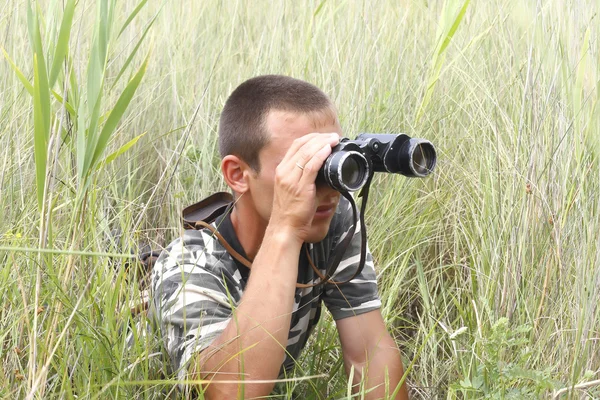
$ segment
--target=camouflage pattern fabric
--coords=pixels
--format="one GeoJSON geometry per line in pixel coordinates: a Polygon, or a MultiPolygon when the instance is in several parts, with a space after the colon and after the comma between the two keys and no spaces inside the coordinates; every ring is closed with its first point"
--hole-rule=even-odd
{"type": "MultiPolygon", "coordinates": [[[[164,250],[153,268],[150,312],[149,316],[157,325],[173,367],[180,379],[186,378],[187,365],[193,355],[205,349],[225,328],[232,320],[233,312],[240,302],[249,276],[250,270],[232,257],[208,229],[198,231],[188,230],[164,250]]],[[[327,284],[312,288],[297,288],[285,357],[282,361],[281,376],[291,371],[314,326],[319,321],[322,301],[336,320],[368,312],[380,308],[381,302],[378,296],[376,278],[372,257],[367,248],[366,262],[362,272],[350,282],[342,285],[327,284]]],[[[352,223],[352,212],[350,203],[342,197],[331,223],[327,237],[322,242],[307,245],[312,259],[319,270],[324,274],[329,258],[334,256],[335,247],[345,236],[352,223]]],[[[348,280],[355,272],[360,258],[360,233],[358,227],[334,275],[336,281],[348,280]]],[[[213,224],[236,251],[245,256],[243,249],[236,237],[230,218],[226,215],[220,218],[213,224]]],[[[305,283],[316,283],[321,279],[312,271],[304,250],[300,252],[298,282],[305,283]]]]}

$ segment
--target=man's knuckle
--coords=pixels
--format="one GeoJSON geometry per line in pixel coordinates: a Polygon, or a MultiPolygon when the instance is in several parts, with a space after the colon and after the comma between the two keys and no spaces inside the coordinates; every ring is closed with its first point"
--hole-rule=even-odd
{"type": "Polygon", "coordinates": [[[275,183],[280,186],[289,184],[288,183],[288,174],[284,174],[281,170],[279,173],[276,173],[275,178],[275,183]]]}
{"type": "Polygon", "coordinates": [[[303,161],[308,161],[306,160],[310,159],[310,155],[308,153],[306,149],[301,149],[298,153],[299,158],[303,161]]]}
{"type": "Polygon", "coordinates": [[[304,168],[304,172],[307,173],[311,173],[315,171],[315,165],[311,162],[312,163],[308,163],[304,168]]]}
{"type": "Polygon", "coordinates": [[[311,136],[310,135],[306,135],[296,138],[293,142],[294,144],[299,145],[303,144],[308,140],[309,140],[311,136]]]}

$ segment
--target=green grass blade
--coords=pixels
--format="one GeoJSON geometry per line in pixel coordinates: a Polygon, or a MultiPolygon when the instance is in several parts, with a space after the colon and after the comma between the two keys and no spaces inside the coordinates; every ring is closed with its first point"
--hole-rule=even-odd
{"type": "Polygon", "coordinates": [[[132,12],[128,17],[122,27],[117,37],[120,37],[123,32],[132,21],[145,5],[147,2],[147,0],[142,0],[135,8],[132,12]]]}
{"type": "Polygon", "coordinates": [[[108,56],[108,52],[112,22],[113,13],[115,2],[113,1],[101,1],[99,4],[99,13],[98,36],[98,47],[100,59],[105,62],[108,56]]]}
{"type": "Polygon", "coordinates": [[[149,58],[149,54],[142,65],[122,93],[109,116],[98,138],[91,163],[92,167],[97,162],[104,151],[112,134],[116,128],[120,120],[128,106],[144,75],[146,70],[149,58]]]}
{"type": "Polygon", "coordinates": [[[87,131],[85,135],[86,140],[85,145],[85,153],[82,160],[79,176],[84,177],[91,171],[94,157],[100,136],[96,134],[99,125],[100,109],[103,95],[102,88],[104,84],[109,43],[110,31],[112,24],[112,11],[114,8],[114,1],[103,1],[98,3],[95,35],[89,60],[87,85],[88,113],[90,119],[87,123],[87,131]]]}
{"type": "Polygon", "coordinates": [[[53,87],[60,71],[60,69],[68,51],[69,42],[74,12],[76,4],[76,0],[68,0],[65,6],[63,17],[55,50],[51,70],[49,77],[49,86],[53,87]]]}
{"type": "Polygon", "coordinates": [[[66,109],[72,117],[75,117],[76,113],[74,108],[69,102],[65,102],[63,98],[63,97],[53,90],[51,92],[52,94],[59,103],[64,104],[64,105],[66,109]]]}
{"type": "Polygon", "coordinates": [[[465,14],[469,4],[471,0],[465,0],[461,9],[455,19],[450,29],[447,34],[439,51],[440,54],[445,51],[455,33],[459,26],[465,14]]]}
{"type": "Polygon", "coordinates": [[[577,63],[577,68],[575,84],[573,94],[573,111],[576,122],[580,117],[580,111],[582,110],[583,86],[584,78],[586,74],[588,54],[590,49],[589,43],[590,35],[590,29],[588,28],[585,33],[585,34],[580,52],[577,63]]]}
{"type": "Polygon", "coordinates": [[[30,42],[33,48],[35,49],[34,30],[34,14],[30,2],[28,2],[27,7],[27,20],[28,34],[30,42]]]}
{"type": "Polygon", "coordinates": [[[84,177],[88,174],[95,149],[97,138],[96,131],[98,128],[98,122],[103,94],[101,89],[103,85],[105,72],[106,60],[102,58],[99,46],[99,39],[96,39],[93,44],[89,59],[87,83],[87,114],[89,117],[89,121],[82,121],[83,126],[87,126],[87,131],[83,137],[85,146],[85,151],[81,157],[79,177],[84,177]]]}
{"type": "Polygon", "coordinates": [[[87,78],[87,94],[88,112],[91,116],[95,108],[96,108],[97,102],[101,100],[101,89],[104,76],[105,64],[105,60],[101,60],[100,52],[98,47],[97,39],[92,46],[88,65],[87,78]]]}
{"type": "Polygon", "coordinates": [[[137,53],[149,30],[157,18],[158,14],[156,14],[153,18],[148,24],[141,37],[134,48],[122,67],[114,81],[112,87],[116,85],[130,64],[134,57],[137,53]]]}
{"type": "Polygon", "coordinates": [[[86,121],[86,108],[85,103],[81,102],[78,109],[77,116],[76,149],[76,159],[78,182],[81,185],[85,175],[86,136],[85,119],[86,121]]]}
{"type": "Polygon", "coordinates": [[[145,133],[140,134],[122,146],[117,150],[106,157],[103,161],[98,164],[96,168],[98,168],[102,165],[104,165],[108,164],[124,153],[137,143],[138,140],[144,136],[147,132],[143,132],[145,133]]]}
{"type": "Polygon", "coordinates": [[[0,47],[5,57],[18,78],[21,82],[29,94],[33,96],[33,86],[20,70],[13,61],[5,50],[4,48],[0,47]]]}
{"type": "Polygon", "coordinates": [[[38,206],[40,210],[42,209],[46,172],[47,151],[48,141],[48,127],[45,120],[44,110],[48,105],[44,105],[43,84],[39,83],[45,79],[41,75],[39,65],[39,60],[34,53],[34,78],[35,88],[33,96],[34,100],[34,152],[36,171],[36,182],[38,202],[38,206]]]}
{"type": "Polygon", "coordinates": [[[48,81],[48,77],[45,59],[43,55],[43,46],[39,26],[39,22],[37,16],[34,17],[33,27],[34,51],[37,61],[37,65],[38,71],[37,80],[34,80],[35,84],[35,90],[40,97],[41,111],[44,125],[44,131],[46,135],[46,142],[49,138],[50,116],[51,111],[50,106],[50,93],[48,81]]]}
{"type": "MultiPolygon", "coordinates": [[[[425,94],[418,109],[415,121],[418,122],[423,115],[429,104],[443,65],[445,57],[445,51],[461,22],[465,14],[470,1],[471,0],[465,0],[460,10],[455,17],[452,24],[449,28],[443,26],[446,19],[446,13],[442,12],[440,27],[440,35],[433,58],[431,72],[428,81],[425,94]]],[[[443,10],[447,9],[446,4],[443,10]]]]}
{"type": "Polygon", "coordinates": [[[313,18],[317,16],[321,11],[327,0],[322,0],[321,2],[316,9],[313,14],[313,18]]]}
{"type": "MultiPolygon", "coordinates": [[[[89,112],[90,118],[87,122],[87,132],[85,136],[85,146],[84,161],[82,169],[82,176],[86,175],[90,169],[90,167],[97,141],[97,137],[96,132],[98,128],[98,123],[100,116],[100,109],[102,97],[102,92],[99,91],[96,98],[92,102],[94,106],[89,112]]],[[[86,121],[82,121],[85,127],[86,121]]],[[[91,102],[88,98],[88,104],[91,102]]]]}
{"type": "MultiPolygon", "coordinates": [[[[79,84],[75,73],[70,73],[68,77],[69,81],[69,87],[68,85],[69,95],[69,103],[73,105],[73,108],[77,110],[79,107],[78,102],[79,104],[80,97],[79,84]]],[[[73,66],[73,62],[71,58],[67,55],[68,68],[70,71],[74,71],[73,66]]]]}

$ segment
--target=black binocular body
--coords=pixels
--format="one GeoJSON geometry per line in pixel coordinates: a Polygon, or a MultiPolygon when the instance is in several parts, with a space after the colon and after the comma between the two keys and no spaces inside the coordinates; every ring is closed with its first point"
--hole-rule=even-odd
{"type": "Polygon", "coordinates": [[[407,177],[425,177],[432,172],[436,164],[436,152],[434,146],[426,139],[412,138],[405,134],[381,134],[361,133],[356,139],[342,138],[339,144],[334,147],[318,173],[317,182],[325,183],[339,192],[350,192],[358,190],[365,185],[374,172],[398,173],[407,177]]]}

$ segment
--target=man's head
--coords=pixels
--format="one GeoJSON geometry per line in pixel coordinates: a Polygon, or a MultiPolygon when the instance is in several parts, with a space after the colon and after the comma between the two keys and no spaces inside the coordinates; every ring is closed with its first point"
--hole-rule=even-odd
{"type": "MultiPolygon", "coordinates": [[[[275,170],[295,139],[314,132],[320,133],[341,132],[334,105],[320,89],[313,85],[303,81],[284,76],[274,75],[267,75],[249,79],[236,88],[227,100],[221,116],[219,128],[219,146],[222,159],[222,169],[226,180],[237,196],[243,194],[243,201],[251,211],[255,212],[258,222],[266,227],[271,214],[275,170]]],[[[326,186],[317,186],[317,207],[319,211],[338,202],[340,194],[326,186]]],[[[320,241],[326,234],[331,218],[319,218],[318,211],[313,221],[314,231],[309,241],[320,241]]]]}
{"type": "Polygon", "coordinates": [[[337,119],[335,108],[327,96],[317,87],[307,82],[281,75],[265,75],[252,78],[239,85],[231,94],[226,102],[221,115],[219,126],[219,147],[221,158],[231,154],[238,156],[256,171],[260,171],[259,153],[269,141],[270,137],[266,123],[267,116],[271,110],[285,111],[298,114],[328,115],[332,119],[337,119]]]}

